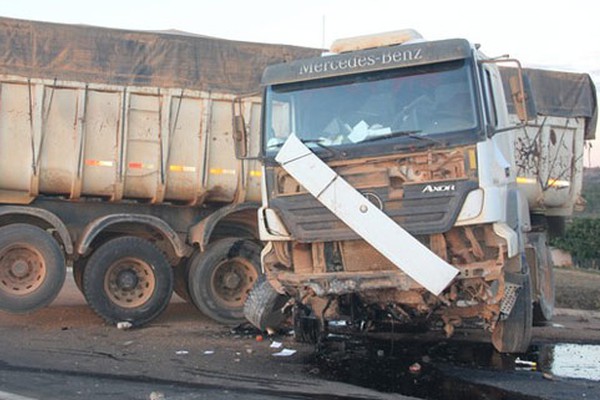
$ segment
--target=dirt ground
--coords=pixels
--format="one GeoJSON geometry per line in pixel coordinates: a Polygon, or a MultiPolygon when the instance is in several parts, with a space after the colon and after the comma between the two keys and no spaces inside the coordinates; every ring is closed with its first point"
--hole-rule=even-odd
{"type": "Polygon", "coordinates": [[[600,272],[589,270],[566,268],[555,268],[555,274],[556,296],[556,308],[562,308],[588,310],[600,311],[600,272]]]}

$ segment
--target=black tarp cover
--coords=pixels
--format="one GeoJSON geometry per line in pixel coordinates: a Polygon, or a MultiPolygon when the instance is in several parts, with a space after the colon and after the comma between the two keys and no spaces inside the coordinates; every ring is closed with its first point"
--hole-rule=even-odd
{"type": "Polygon", "coordinates": [[[268,65],[299,58],[312,57],[320,54],[321,50],[291,46],[234,41],[194,35],[174,33],[132,31],[77,25],[59,24],[0,18],[0,73],[37,78],[46,78],[121,85],[152,86],[218,91],[238,94],[258,91],[263,70],[268,65]]]}
{"type": "MultiPolygon", "coordinates": [[[[524,68],[523,72],[530,82],[536,109],[538,115],[570,118],[575,117],[582,117],[586,119],[585,140],[594,139],[597,120],[597,105],[596,88],[589,74],[546,70],[540,69],[524,68]]],[[[514,110],[508,78],[516,73],[516,68],[501,68],[506,99],[509,106],[509,111],[514,110]]]]}

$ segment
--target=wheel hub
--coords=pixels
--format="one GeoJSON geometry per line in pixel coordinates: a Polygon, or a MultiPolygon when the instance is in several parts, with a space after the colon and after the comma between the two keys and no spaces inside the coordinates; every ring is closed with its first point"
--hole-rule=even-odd
{"type": "Polygon", "coordinates": [[[105,291],[110,300],[120,307],[127,308],[133,308],[141,306],[147,302],[154,292],[156,283],[154,273],[151,265],[140,259],[131,257],[119,260],[109,267],[105,277],[105,291]]]}
{"type": "Polygon", "coordinates": [[[258,275],[250,263],[246,260],[242,258],[233,258],[222,262],[215,270],[212,280],[212,286],[215,293],[218,297],[220,301],[226,304],[230,307],[242,307],[248,294],[258,276],[258,275]]]}
{"type": "Polygon", "coordinates": [[[238,287],[242,281],[242,278],[236,273],[232,271],[228,273],[227,273],[223,281],[224,286],[228,289],[234,289],[238,287]]]}
{"type": "Polygon", "coordinates": [[[26,261],[22,260],[15,260],[12,265],[10,269],[10,273],[15,277],[20,279],[26,277],[29,273],[30,269],[28,264],[26,261]]]}
{"type": "Polygon", "coordinates": [[[0,289],[9,292],[14,295],[25,295],[34,291],[40,287],[44,280],[46,272],[45,265],[43,258],[35,249],[25,245],[15,245],[4,250],[0,255],[0,289]]]}
{"type": "Polygon", "coordinates": [[[139,282],[139,278],[135,272],[130,270],[119,271],[116,281],[119,288],[123,290],[132,290],[136,288],[139,282]]]}

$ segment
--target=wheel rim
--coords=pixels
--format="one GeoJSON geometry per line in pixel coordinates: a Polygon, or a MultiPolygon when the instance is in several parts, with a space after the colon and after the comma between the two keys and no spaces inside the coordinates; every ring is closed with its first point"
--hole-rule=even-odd
{"type": "Polygon", "coordinates": [[[104,288],[107,295],[112,302],[123,308],[133,308],[138,307],[146,303],[150,298],[154,291],[156,283],[153,268],[147,263],[141,260],[134,258],[126,258],[117,261],[109,267],[105,276],[104,288]]]}
{"type": "Polygon", "coordinates": [[[214,271],[211,283],[213,291],[217,296],[218,300],[230,307],[243,307],[245,301],[248,294],[258,277],[258,273],[250,261],[240,257],[225,260],[218,264],[214,271]]]}
{"type": "Polygon", "coordinates": [[[0,286],[2,290],[13,295],[27,295],[37,290],[43,283],[46,276],[46,266],[45,261],[41,254],[33,247],[23,244],[17,244],[4,249],[0,254],[0,286]]]}

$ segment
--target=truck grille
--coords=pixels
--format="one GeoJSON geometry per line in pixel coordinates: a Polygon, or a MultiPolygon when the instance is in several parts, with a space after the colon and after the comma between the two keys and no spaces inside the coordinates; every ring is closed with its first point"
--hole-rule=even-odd
{"type": "MultiPolygon", "coordinates": [[[[372,188],[361,191],[376,205],[383,204],[383,211],[405,229],[413,235],[440,233],[447,231],[452,227],[469,192],[477,188],[477,182],[469,180],[438,183],[433,182],[405,185],[400,196],[396,194],[391,196],[389,187],[372,188]],[[435,191],[438,185],[453,187],[454,190],[435,191]],[[381,203],[372,200],[375,198],[381,199],[381,203]]],[[[321,241],[347,240],[358,239],[357,235],[314,197],[307,193],[270,199],[270,206],[277,211],[293,235],[297,240],[306,242],[321,241]]]]}

